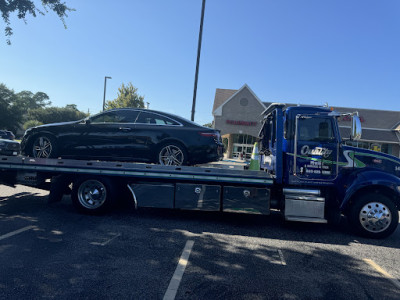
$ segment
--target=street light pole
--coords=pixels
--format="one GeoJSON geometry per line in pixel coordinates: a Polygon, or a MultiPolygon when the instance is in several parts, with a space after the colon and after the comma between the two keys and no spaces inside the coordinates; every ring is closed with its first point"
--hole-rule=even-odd
{"type": "Polygon", "coordinates": [[[202,7],[201,18],[199,36],[198,45],[197,58],[196,67],[195,80],[194,87],[193,100],[191,116],[191,121],[194,121],[195,108],[196,102],[197,86],[198,78],[199,64],[200,60],[201,44],[202,40],[203,22],[204,18],[205,4],[206,0],[203,0],[202,3],[202,7]]]}
{"type": "Polygon", "coordinates": [[[106,83],[107,79],[112,79],[111,77],[107,76],[105,76],[104,85],[104,89],[103,104],[103,112],[105,109],[105,105],[106,89],[106,83]]]}

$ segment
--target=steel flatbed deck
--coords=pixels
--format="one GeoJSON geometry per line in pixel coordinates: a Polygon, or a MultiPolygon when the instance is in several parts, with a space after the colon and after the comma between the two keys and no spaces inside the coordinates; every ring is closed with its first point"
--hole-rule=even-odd
{"type": "Polygon", "coordinates": [[[20,156],[15,157],[7,156],[0,156],[0,170],[7,170],[46,173],[50,175],[71,174],[84,174],[128,177],[142,179],[151,179],[195,181],[209,182],[228,183],[259,185],[269,185],[273,184],[273,178],[265,172],[261,171],[237,170],[223,169],[206,167],[170,166],[164,166],[140,163],[122,162],[97,161],[81,160],[32,158],[20,156]]]}

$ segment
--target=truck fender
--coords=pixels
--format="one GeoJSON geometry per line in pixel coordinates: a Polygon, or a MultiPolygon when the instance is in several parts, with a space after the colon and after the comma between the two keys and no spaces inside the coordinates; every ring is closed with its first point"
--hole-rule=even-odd
{"type": "Polygon", "coordinates": [[[400,210],[400,179],[394,175],[379,171],[365,171],[359,173],[354,181],[347,190],[344,198],[340,208],[341,211],[346,211],[348,208],[350,203],[353,196],[362,191],[376,190],[377,189],[384,190],[395,196],[394,197],[393,200],[398,209],[400,210]]]}

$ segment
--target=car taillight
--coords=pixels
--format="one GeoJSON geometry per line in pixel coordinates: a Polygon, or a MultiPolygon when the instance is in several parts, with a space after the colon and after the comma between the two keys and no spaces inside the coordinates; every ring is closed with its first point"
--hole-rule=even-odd
{"type": "Polygon", "coordinates": [[[219,142],[221,141],[221,137],[219,132],[199,132],[200,135],[206,137],[212,137],[216,140],[215,141],[219,142]]]}
{"type": "Polygon", "coordinates": [[[209,132],[199,132],[200,135],[207,137],[215,137],[216,136],[215,133],[209,132]]]}

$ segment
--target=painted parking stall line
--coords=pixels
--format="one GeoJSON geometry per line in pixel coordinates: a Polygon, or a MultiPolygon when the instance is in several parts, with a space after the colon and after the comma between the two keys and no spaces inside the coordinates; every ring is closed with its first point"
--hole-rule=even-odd
{"type": "Polygon", "coordinates": [[[92,242],[89,244],[93,245],[100,246],[105,246],[117,238],[121,236],[121,234],[119,233],[115,233],[117,234],[112,234],[111,233],[112,237],[103,242],[92,242]]]}
{"type": "Polygon", "coordinates": [[[4,240],[5,239],[16,235],[29,230],[36,228],[36,226],[29,226],[22,228],[8,233],[1,236],[0,235],[0,240],[4,240]]]}
{"type": "Polygon", "coordinates": [[[188,240],[185,245],[184,249],[180,258],[176,269],[173,275],[166,292],[163,299],[166,300],[174,300],[181,281],[186,267],[188,262],[191,251],[194,244],[194,240],[188,240]]]}
{"type": "Polygon", "coordinates": [[[286,263],[282,250],[278,249],[278,253],[280,257],[281,261],[281,265],[286,266],[286,263]]]}
{"type": "Polygon", "coordinates": [[[377,264],[372,260],[370,259],[363,259],[363,261],[370,265],[373,268],[378,272],[383,275],[383,277],[387,279],[393,283],[393,285],[400,289],[400,282],[391,275],[377,264]]]}

